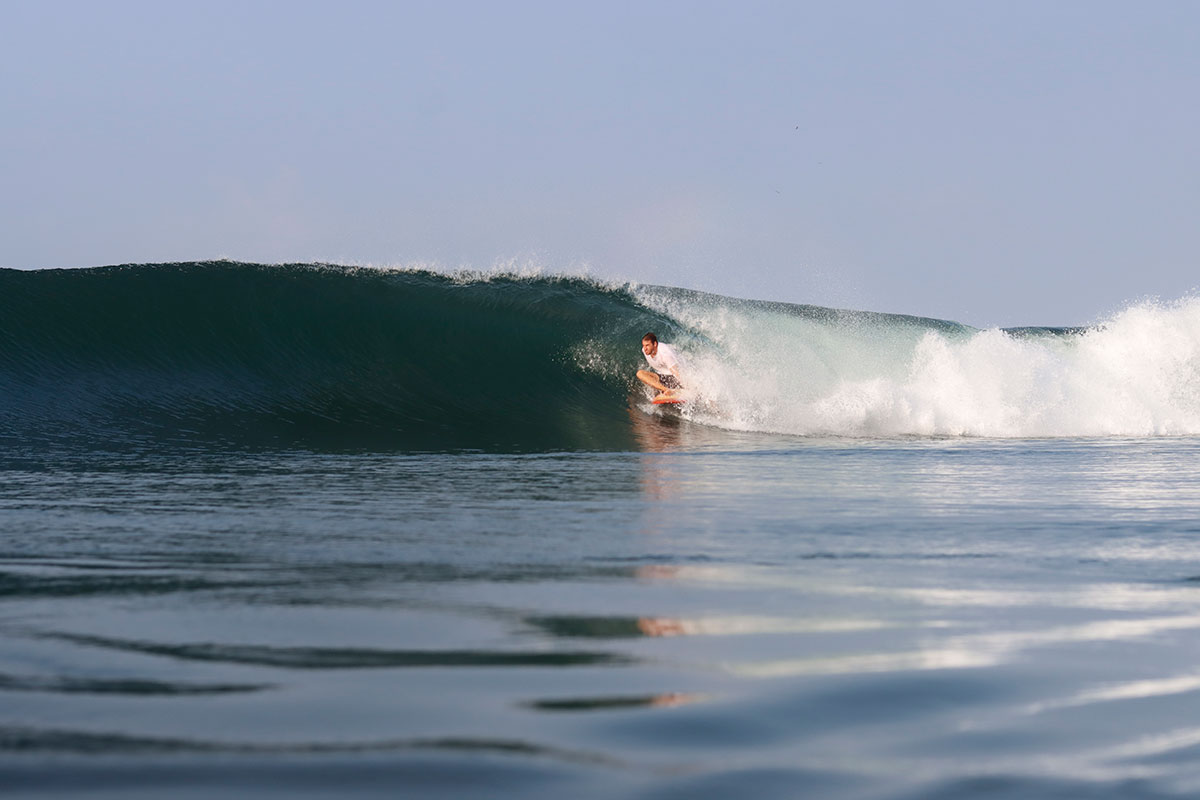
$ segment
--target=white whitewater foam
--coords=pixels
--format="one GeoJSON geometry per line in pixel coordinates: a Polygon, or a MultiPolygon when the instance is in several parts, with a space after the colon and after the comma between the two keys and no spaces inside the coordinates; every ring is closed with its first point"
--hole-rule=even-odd
{"type": "Polygon", "coordinates": [[[795,434],[964,436],[1007,437],[1200,435],[1200,298],[1186,298],[1169,304],[1143,303],[1128,308],[1105,323],[1077,334],[1011,334],[995,329],[981,331],[933,322],[878,315],[850,315],[837,321],[823,321],[775,307],[724,298],[649,290],[639,292],[640,302],[675,319],[693,334],[677,342],[688,360],[689,381],[707,401],[690,412],[696,421],[735,429],[795,434]]]}

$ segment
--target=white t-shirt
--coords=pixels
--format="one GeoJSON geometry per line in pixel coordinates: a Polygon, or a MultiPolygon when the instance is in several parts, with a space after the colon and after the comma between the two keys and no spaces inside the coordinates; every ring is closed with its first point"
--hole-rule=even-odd
{"type": "Polygon", "coordinates": [[[660,341],[654,356],[643,353],[651,368],[660,374],[672,374],[680,369],[682,361],[672,347],[660,341]]]}

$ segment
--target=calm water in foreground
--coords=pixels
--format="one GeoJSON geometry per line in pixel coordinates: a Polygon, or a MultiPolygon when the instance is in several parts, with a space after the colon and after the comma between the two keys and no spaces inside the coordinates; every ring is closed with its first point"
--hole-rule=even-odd
{"type": "Polygon", "coordinates": [[[468,454],[156,453],[112,456],[0,451],[0,793],[10,796],[164,797],[879,798],[1195,797],[1200,788],[1200,440],[820,440],[738,437],[651,420],[640,429],[645,451],[628,453],[468,454]]]}

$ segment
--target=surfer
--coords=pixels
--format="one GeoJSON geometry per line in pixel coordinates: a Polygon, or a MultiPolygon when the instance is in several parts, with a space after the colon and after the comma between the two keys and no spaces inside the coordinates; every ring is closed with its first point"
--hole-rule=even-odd
{"type": "Polygon", "coordinates": [[[643,336],[641,344],[643,353],[652,370],[639,370],[636,377],[645,384],[658,391],[660,397],[671,398],[684,387],[680,375],[680,358],[672,346],[660,342],[654,332],[648,332],[643,336]]]}

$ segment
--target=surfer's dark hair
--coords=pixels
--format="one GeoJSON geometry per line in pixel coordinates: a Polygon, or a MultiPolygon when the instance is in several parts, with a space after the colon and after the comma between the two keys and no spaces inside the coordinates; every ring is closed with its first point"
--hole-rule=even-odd
{"type": "Polygon", "coordinates": [[[658,340],[656,334],[652,332],[647,332],[642,338],[643,342],[647,341],[651,341],[657,344],[658,340]]]}

